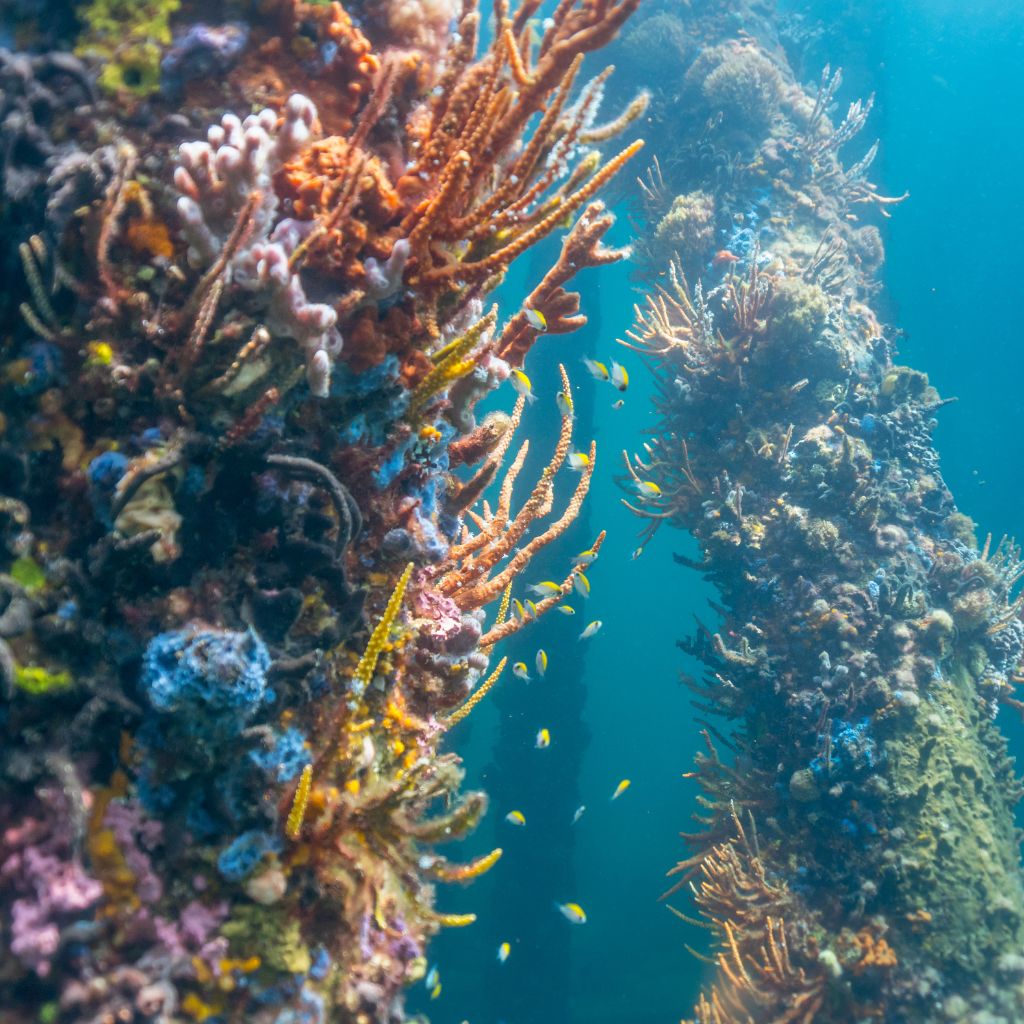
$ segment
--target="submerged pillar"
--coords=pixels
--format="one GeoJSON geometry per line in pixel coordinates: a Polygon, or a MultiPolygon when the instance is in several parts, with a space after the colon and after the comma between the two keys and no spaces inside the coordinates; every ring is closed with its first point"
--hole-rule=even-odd
{"type": "Polygon", "coordinates": [[[626,34],[626,49],[656,36],[675,54],[653,147],[659,158],[644,182],[647,263],[657,278],[626,342],[643,354],[657,380],[659,425],[653,441],[628,463],[629,501],[652,533],[663,523],[688,530],[699,543],[703,559],[686,564],[713,582],[721,594],[717,625],[700,628],[687,646],[705,665],[704,678],[689,680],[702,710],[718,717],[695,767],[706,805],[686,858],[673,870],[672,905],[683,910],[688,882],[718,941],[714,972],[693,1013],[699,1022],[1020,1020],[1024,1011],[1022,928],[1024,901],[1013,807],[1022,792],[995,717],[1011,696],[1024,639],[1014,587],[1024,571],[1016,546],[980,537],[943,482],[931,437],[943,401],[921,371],[899,364],[893,337],[873,310],[884,246],[875,222],[896,204],[869,180],[875,146],[843,150],[866,123],[872,102],[839,103],[841,74],[827,68],[814,88],[796,82],[771,22],[739,4],[730,19],[653,11],[626,34]]]}

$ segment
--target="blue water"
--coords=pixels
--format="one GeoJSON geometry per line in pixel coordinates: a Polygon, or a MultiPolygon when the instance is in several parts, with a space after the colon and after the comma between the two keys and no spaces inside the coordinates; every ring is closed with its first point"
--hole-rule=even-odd
{"type": "MultiPolygon", "coordinates": [[[[706,934],[675,919],[659,901],[665,871],[686,853],[677,832],[689,828],[696,787],[682,778],[700,742],[698,724],[678,675],[690,667],[675,642],[693,631],[694,615],[713,622],[706,585],[670,558],[687,546],[681,534],[663,530],[635,562],[637,521],[621,506],[614,477],[621,469],[620,448],[634,449],[651,420],[647,380],[635,356],[618,352],[634,376],[624,409],[612,410],[613,391],[586,378],[576,356],[582,350],[612,359],[636,298],[626,267],[616,266],[583,281],[584,305],[596,323],[571,343],[540,346],[530,369],[537,389],[564,357],[582,394],[591,396],[600,461],[589,503],[589,527],[575,530],[579,550],[599,527],[610,535],[591,577],[595,589],[585,612],[547,627],[543,642],[552,660],[547,679],[527,686],[506,678],[501,695],[478,712],[464,748],[469,780],[488,788],[500,776],[501,793],[522,791],[528,827],[516,833],[502,820],[509,807],[498,800],[470,852],[501,845],[508,851],[506,866],[464,892],[442,897],[481,916],[472,932],[445,934],[432,948],[445,986],[435,1003],[419,992],[413,1001],[440,1024],[568,1024],[672,1022],[690,1010],[705,969],[684,947],[706,948],[706,934]],[[583,623],[602,618],[605,629],[586,647],[583,679],[565,678],[558,665],[583,623]],[[581,902],[590,918],[575,930],[550,907],[550,877],[572,878],[563,898],[581,902]],[[549,725],[555,745],[567,736],[577,749],[552,773],[548,753],[531,748],[538,726],[549,725]],[[566,687],[581,688],[567,722],[556,717],[566,687]],[[612,805],[609,796],[623,776],[633,780],[628,792],[612,805]],[[507,939],[513,947],[507,964],[496,963],[497,945],[507,939]],[[588,806],[577,826],[568,825],[574,803],[588,806]],[[532,868],[524,874],[512,861],[526,855],[532,868]],[[495,749],[516,760],[496,765],[495,749]],[[558,814],[533,828],[553,806],[558,814]]],[[[885,194],[912,193],[885,225],[884,319],[904,329],[899,360],[926,371],[943,396],[960,399],[940,412],[936,439],[946,479],[961,508],[993,534],[1023,534],[1021,468],[1024,463],[1024,328],[1021,323],[1020,242],[1024,232],[1021,174],[1024,140],[1018,113],[1024,106],[1024,7],[987,0],[967,6],[948,0],[914,0],[885,4],[795,5],[811,25],[820,16],[824,32],[808,54],[804,78],[815,79],[826,59],[846,70],[841,106],[874,89],[877,107],[863,137],[882,139],[873,179],[885,194]]],[[[1024,752],[1024,732],[1003,714],[1014,750],[1024,752]]],[[[531,638],[509,655],[531,663],[537,643],[531,638]]],[[[688,910],[681,894],[669,902],[688,910]]]]}

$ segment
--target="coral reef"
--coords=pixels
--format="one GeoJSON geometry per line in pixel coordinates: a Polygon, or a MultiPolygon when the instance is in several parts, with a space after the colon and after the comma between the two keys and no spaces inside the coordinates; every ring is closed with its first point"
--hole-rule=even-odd
{"type": "MultiPolygon", "coordinates": [[[[406,986],[425,975],[427,942],[441,928],[471,925],[473,914],[445,914],[438,883],[467,883],[500,862],[501,849],[447,859],[438,845],[469,836],[487,808],[485,793],[462,793],[459,757],[441,749],[448,730],[493,686],[495,645],[530,622],[507,616],[512,591],[530,560],[570,528],[588,491],[596,450],[565,506],[554,514],[554,476],[569,454],[574,420],[565,414],[550,462],[522,504],[512,493],[527,441],[496,483],[525,406],[477,422],[474,406],[527,360],[539,331],[484,301],[514,261],[541,240],[565,229],[562,253],[528,299],[564,334],[585,322],[571,277],[626,255],[600,244],[612,221],[595,196],[641,145],[604,157],[599,147],[640,116],[643,97],[607,125],[594,125],[607,71],[578,86],[581,57],[611,41],[639,0],[564,2],[536,39],[531,0],[512,11],[498,2],[495,37],[481,50],[477,4],[266,3],[252,21],[196,22],[191,3],[84,3],[74,53],[0,54],[5,87],[5,223],[25,285],[5,319],[0,384],[0,901],[4,924],[0,1000],[4,1022],[400,1022],[406,986]]],[[[577,569],[536,609],[540,617],[572,589],[577,569]]]]}
{"type": "Polygon", "coordinates": [[[714,198],[715,224],[698,251],[663,269],[663,286],[649,295],[624,343],[642,353],[655,375],[660,427],[640,455],[625,455],[627,503],[644,522],[644,543],[663,523],[685,528],[699,543],[700,559],[676,558],[712,581],[721,595],[717,628],[703,627],[682,646],[707,668],[703,679],[689,679],[700,709],[730,721],[723,733],[708,731],[693,774],[702,787],[700,830],[687,836],[691,852],[673,871],[672,895],[692,881],[697,903],[719,941],[714,979],[694,1009],[700,1024],[883,1020],[890,1022],[1018,1020],[1024,1008],[1013,974],[1024,939],[1024,896],[1013,810],[1022,790],[994,719],[1001,704],[1020,705],[1013,693],[1024,644],[1017,587],[1024,569],[1016,546],[979,541],[942,480],[931,436],[942,401],[924,374],[896,363],[894,342],[869,305],[881,256],[880,235],[861,215],[887,216],[893,203],[865,179],[876,147],[850,168],[836,154],[862,128],[872,103],[854,102],[837,124],[830,115],[842,77],[826,68],[816,93],[795,83],[768,20],[751,4],[740,39],[714,15],[680,21],[704,49],[691,66],[678,69],[681,89],[701,98],[693,122],[716,106],[724,116],[694,126],[704,150],[672,143],[644,182],[643,201],[655,240],[674,190],[686,205],[698,190],[714,198]]]}

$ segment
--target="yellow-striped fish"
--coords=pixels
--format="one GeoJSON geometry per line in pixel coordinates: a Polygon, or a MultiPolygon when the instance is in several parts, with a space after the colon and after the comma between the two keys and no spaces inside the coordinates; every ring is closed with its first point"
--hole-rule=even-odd
{"type": "Polygon", "coordinates": [[[527,612],[522,602],[518,598],[513,598],[512,602],[513,612],[514,616],[520,620],[524,620],[528,617],[527,612]]]}
{"type": "Polygon", "coordinates": [[[573,585],[574,589],[579,596],[586,598],[590,597],[591,588],[589,580],[582,572],[578,572],[573,579],[573,585]]]}
{"type": "Polygon", "coordinates": [[[511,947],[509,942],[505,941],[499,945],[497,953],[497,959],[499,963],[505,963],[509,956],[511,947]]]}
{"type": "Polygon", "coordinates": [[[577,903],[571,902],[561,904],[555,903],[556,908],[566,919],[575,924],[582,924],[587,922],[587,915],[581,906],[577,903]]]}
{"type": "Polygon", "coordinates": [[[618,784],[610,799],[613,801],[623,794],[631,785],[631,781],[628,779],[622,779],[618,784]]]}
{"type": "Polygon", "coordinates": [[[661,496],[662,492],[660,487],[656,482],[645,480],[634,481],[634,485],[641,498],[645,500],[650,500],[661,496]]]}
{"type": "Polygon", "coordinates": [[[575,556],[573,563],[574,567],[581,568],[585,568],[598,559],[598,553],[591,549],[588,549],[575,556]]]}
{"type": "Polygon", "coordinates": [[[568,457],[567,461],[570,469],[581,472],[588,468],[590,464],[590,459],[588,454],[581,452],[571,452],[568,457]]]}
{"type": "Polygon", "coordinates": [[[536,331],[542,333],[548,331],[548,323],[546,317],[541,311],[528,307],[524,306],[522,312],[530,327],[536,331]]]}
{"type": "Polygon", "coordinates": [[[594,636],[602,627],[604,623],[600,620],[594,620],[582,631],[579,637],[580,640],[588,639],[594,636]]]}
{"type": "Polygon", "coordinates": [[[513,667],[513,676],[526,682],[530,682],[530,678],[526,664],[523,662],[516,662],[513,667]]]}
{"type": "Polygon", "coordinates": [[[551,742],[550,731],[546,728],[541,728],[537,735],[535,745],[537,749],[545,749],[549,747],[551,742]]]}
{"type": "Polygon", "coordinates": [[[571,616],[575,615],[575,610],[572,606],[565,604],[560,604],[556,606],[556,610],[561,614],[567,616],[571,616]]]}
{"type": "Polygon", "coordinates": [[[526,823],[525,815],[519,810],[512,810],[505,816],[505,820],[509,823],[516,826],[524,826],[526,823]]]}
{"type": "Polygon", "coordinates": [[[436,965],[434,965],[429,970],[425,978],[425,987],[429,990],[434,988],[434,986],[438,984],[439,978],[439,971],[436,965]]]}
{"type": "Polygon", "coordinates": [[[532,593],[541,597],[545,597],[560,593],[561,589],[560,585],[553,581],[544,581],[526,587],[532,593]]]}
{"type": "Polygon", "coordinates": [[[545,677],[548,664],[548,657],[546,651],[542,649],[539,649],[536,655],[535,662],[538,673],[541,677],[545,677]]]}
{"type": "Polygon", "coordinates": [[[614,410],[621,410],[624,406],[624,399],[619,399],[612,404],[611,408],[614,410]]]}
{"type": "Polygon", "coordinates": [[[620,392],[624,392],[628,389],[629,379],[628,374],[624,367],[613,361],[611,368],[610,375],[611,382],[620,392]]]}
{"type": "Polygon", "coordinates": [[[556,401],[560,413],[564,418],[572,419],[574,414],[574,405],[571,396],[565,392],[557,392],[556,401]]]}
{"type": "Polygon", "coordinates": [[[513,368],[510,374],[509,381],[518,394],[524,398],[527,402],[533,402],[536,396],[533,394],[532,385],[529,377],[521,370],[517,368],[513,368]]]}
{"type": "Polygon", "coordinates": [[[584,357],[583,361],[587,370],[594,379],[601,381],[610,381],[610,374],[608,368],[604,363],[584,357]]]}

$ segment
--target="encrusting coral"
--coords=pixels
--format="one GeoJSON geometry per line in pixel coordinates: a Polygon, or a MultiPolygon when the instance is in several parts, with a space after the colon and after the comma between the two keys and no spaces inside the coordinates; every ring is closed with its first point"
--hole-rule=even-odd
{"type": "MultiPolygon", "coordinates": [[[[570,527],[588,490],[594,455],[562,512],[553,517],[554,475],[569,451],[573,420],[567,415],[551,463],[515,515],[511,497],[520,455],[494,498],[489,495],[524,408],[476,421],[475,405],[527,359],[539,332],[485,300],[514,260],[539,240],[567,229],[561,257],[528,299],[563,333],[585,322],[569,279],[626,255],[600,244],[612,221],[595,195],[640,145],[604,157],[598,148],[643,112],[643,96],[607,125],[594,124],[608,70],[579,85],[581,56],[607,44],[639,0],[566,0],[535,38],[536,2],[495,5],[497,34],[478,54],[481,14],[473,2],[342,4],[272,0],[252,22],[196,22],[193,4],[96,2],[85,4],[75,52],[0,58],[4,79],[25,71],[6,108],[21,109],[47,90],[55,133],[76,124],[74,145],[24,124],[29,167],[4,166],[21,198],[3,207],[26,282],[0,357],[0,844],[1,908],[14,927],[0,980],[4,1022],[394,1022],[404,1019],[404,989],[426,972],[426,943],[439,928],[471,925],[474,915],[445,913],[437,883],[466,883],[500,864],[501,848],[447,859],[435,847],[470,835],[487,808],[483,792],[462,793],[459,757],[440,749],[447,731],[494,685],[496,644],[529,621],[506,618],[513,586],[532,557],[570,527]]],[[[535,605],[539,616],[572,586],[574,570],[557,594],[535,605]]]]}
{"type": "Polygon", "coordinates": [[[701,104],[676,121],[641,192],[654,235],[673,194],[708,194],[714,230],[660,272],[662,283],[639,306],[625,344],[642,354],[654,373],[660,424],[641,452],[625,456],[627,504],[643,521],[643,544],[665,523],[688,529],[699,545],[700,559],[676,558],[716,584],[721,622],[682,644],[707,669],[703,679],[688,679],[700,709],[729,719],[728,735],[713,734],[732,756],[720,757],[710,729],[693,775],[702,787],[697,832],[684,835],[691,853],[673,869],[673,895],[689,884],[717,942],[714,978],[694,1008],[699,1024],[886,1020],[890,1022],[1017,1020],[1024,1012],[1019,979],[1024,930],[1024,896],[1013,810],[1022,790],[994,719],[1001,704],[1021,705],[1012,694],[1024,647],[1018,587],[1024,567],[1015,544],[980,542],[942,480],[931,436],[942,401],[924,374],[895,363],[894,343],[869,304],[880,254],[862,260],[860,218],[870,207],[884,217],[894,204],[865,178],[877,148],[848,168],[836,154],[862,127],[872,104],[855,102],[837,124],[829,115],[842,76],[826,68],[816,94],[794,82],[770,19],[755,5],[743,5],[745,33],[731,40],[714,15],[680,18],[700,55],[678,77],[701,104]],[[704,125],[708,162],[685,140],[704,125]],[[708,104],[723,114],[708,127],[708,104]]]}

